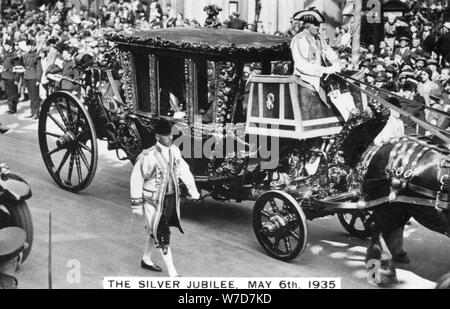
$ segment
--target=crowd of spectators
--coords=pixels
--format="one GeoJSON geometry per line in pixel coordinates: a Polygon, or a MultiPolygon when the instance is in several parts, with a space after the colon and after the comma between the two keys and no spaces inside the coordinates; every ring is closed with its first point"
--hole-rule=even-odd
{"type": "MultiPolygon", "coordinates": [[[[39,100],[46,99],[49,82],[47,73],[59,73],[72,78],[77,78],[76,61],[78,56],[87,54],[100,61],[109,45],[103,38],[105,31],[118,31],[130,28],[144,30],[177,27],[199,27],[230,28],[250,31],[254,26],[240,19],[239,13],[235,12],[226,21],[221,21],[218,16],[221,9],[215,5],[205,6],[205,22],[185,18],[181,12],[177,12],[170,4],[163,8],[156,0],[147,6],[138,0],[117,0],[101,7],[96,17],[84,10],[76,7],[65,7],[62,2],[41,7],[35,10],[27,10],[24,5],[3,7],[0,28],[0,59],[4,59],[6,53],[5,46],[11,44],[18,57],[32,50],[36,52],[42,71],[37,81],[39,89],[39,100]]],[[[328,38],[339,54],[342,71],[364,70],[366,82],[410,98],[414,98],[436,108],[445,109],[450,105],[450,61],[443,52],[434,46],[445,46],[445,41],[435,45],[436,40],[450,35],[450,22],[445,22],[446,4],[441,1],[433,1],[432,5],[424,3],[420,6],[417,1],[411,3],[409,14],[401,18],[389,17],[384,26],[384,37],[380,44],[360,47],[360,61],[355,64],[352,58],[352,40],[354,28],[351,24],[337,28],[334,37],[328,38]]],[[[23,73],[16,73],[15,83],[18,87],[20,99],[25,100],[30,93],[23,79],[23,73]]],[[[274,35],[292,37],[303,30],[303,24],[293,21],[291,29],[285,33],[277,31],[274,35]]],[[[281,64],[275,68],[277,74],[290,74],[289,65],[281,64]]],[[[5,79],[0,84],[0,96],[6,99],[5,79]]],[[[433,113],[426,112],[427,119],[438,124],[438,119],[433,119],[433,113]]],[[[263,28],[258,23],[257,30],[263,32],[263,28]]],[[[71,85],[66,86],[71,91],[71,85]]]]}

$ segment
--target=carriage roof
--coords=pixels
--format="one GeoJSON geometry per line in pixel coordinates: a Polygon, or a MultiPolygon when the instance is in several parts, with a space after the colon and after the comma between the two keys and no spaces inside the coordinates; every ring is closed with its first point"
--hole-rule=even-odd
{"type": "Polygon", "coordinates": [[[197,28],[171,28],[146,31],[125,31],[117,33],[111,33],[106,36],[109,40],[118,44],[120,48],[146,50],[151,53],[161,52],[173,54],[177,56],[194,57],[205,57],[209,59],[217,59],[223,61],[229,61],[252,62],[276,60],[291,60],[290,39],[264,34],[237,30],[223,29],[197,28]]]}

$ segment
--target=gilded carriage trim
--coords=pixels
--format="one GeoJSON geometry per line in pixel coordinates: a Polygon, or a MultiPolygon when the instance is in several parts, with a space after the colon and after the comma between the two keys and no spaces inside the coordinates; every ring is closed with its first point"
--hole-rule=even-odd
{"type": "Polygon", "coordinates": [[[119,61],[122,65],[122,73],[121,80],[122,88],[124,92],[125,100],[126,104],[132,109],[136,107],[135,105],[137,96],[136,95],[135,83],[136,81],[134,70],[134,62],[132,56],[132,52],[128,51],[119,50],[118,55],[119,61]]]}
{"type": "Polygon", "coordinates": [[[213,118],[214,124],[219,125],[220,125],[220,122],[218,122],[218,118],[219,106],[218,102],[219,98],[218,94],[219,88],[219,78],[220,74],[219,65],[215,63],[213,63],[214,69],[214,89],[213,108],[213,118]]]}
{"type": "Polygon", "coordinates": [[[157,59],[155,55],[151,54],[150,56],[149,54],[149,65],[150,87],[149,92],[150,90],[150,96],[151,112],[157,114],[159,114],[158,105],[159,98],[158,97],[158,85],[157,76],[158,64],[157,59]]]}
{"type": "Polygon", "coordinates": [[[193,59],[185,58],[185,75],[186,107],[187,120],[189,126],[194,124],[194,119],[195,115],[194,106],[197,102],[197,98],[196,97],[197,93],[196,84],[196,65],[193,59]]]}
{"type": "MultiPolygon", "coordinates": [[[[131,59],[130,57],[132,63],[134,63],[134,65],[132,66],[130,71],[132,83],[130,91],[131,91],[131,96],[133,100],[133,102],[138,102],[138,98],[137,81],[137,74],[136,67],[137,63],[136,62],[136,58],[134,54],[132,54],[131,59]]],[[[136,104],[135,108],[137,108],[138,104],[136,104]]]]}

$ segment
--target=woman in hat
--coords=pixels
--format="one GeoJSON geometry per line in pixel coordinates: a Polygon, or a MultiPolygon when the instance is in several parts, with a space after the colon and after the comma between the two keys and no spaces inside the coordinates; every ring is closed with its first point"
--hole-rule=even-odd
{"type": "Polygon", "coordinates": [[[153,239],[161,253],[170,277],[177,277],[178,273],[174,265],[170,248],[170,226],[178,227],[183,234],[180,222],[179,178],[185,184],[192,198],[196,200],[200,198],[194,179],[188,165],[184,160],[178,147],[172,144],[172,125],[168,120],[161,118],[156,125],[155,131],[157,143],[154,147],[146,150],[139,156],[132,173],[130,183],[131,202],[133,213],[141,216],[145,214],[146,228],[148,235],[147,245],[141,263],[142,268],[160,273],[162,269],[153,263],[151,254],[153,246],[153,239]]]}
{"type": "Polygon", "coordinates": [[[409,46],[410,40],[410,38],[404,36],[399,39],[400,43],[400,47],[395,51],[395,54],[397,54],[401,56],[403,60],[408,59],[411,55],[411,51],[409,46]]]}

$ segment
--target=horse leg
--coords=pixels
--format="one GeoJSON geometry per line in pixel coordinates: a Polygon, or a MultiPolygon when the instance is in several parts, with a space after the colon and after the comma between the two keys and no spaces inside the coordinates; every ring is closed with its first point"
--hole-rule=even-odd
{"type": "Polygon", "coordinates": [[[404,240],[403,235],[405,226],[411,217],[411,215],[403,205],[393,203],[389,205],[383,206],[378,210],[374,211],[374,216],[376,214],[377,222],[381,222],[379,229],[383,235],[387,245],[393,257],[393,262],[405,264],[410,262],[408,255],[404,248],[404,240]]]}
{"type": "Polygon", "coordinates": [[[404,248],[404,240],[403,236],[404,230],[404,226],[400,227],[399,227],[392,231],[387,241],[388,245],[391,250],[393,257],[393,261],[400,264],[409,264],[410,260],[404,248]]]}
{"type": "Polygon", "coordinates": [[[371,243],[367,251],[366,260],[367,266],[369,271],[368,276],[368,280],[381,286],[388,286],[394,284],[398,282],[395,267],[392,261],[392,256],[388,247],[382,235],[375,231],[371,238],[371,243]]]}

